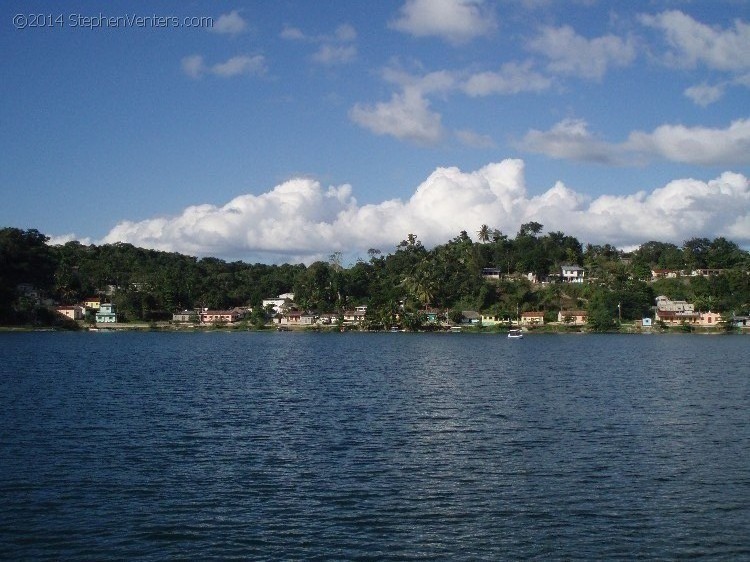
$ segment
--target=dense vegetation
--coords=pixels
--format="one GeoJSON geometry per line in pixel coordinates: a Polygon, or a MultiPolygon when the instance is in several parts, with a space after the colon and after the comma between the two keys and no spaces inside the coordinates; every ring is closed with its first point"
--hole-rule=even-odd
{"type": "Polygon", "coordinates": [[[36,230],[0,229],[0,324],[48,323],[54,315],[18,291],[19,284],[30,285],[60,304],[75,304],[87,297],[106,293],[125,320],[158,320],[170,318],[173,311],[198,307],[220,309],[250,305],[261,315],[260,300],[286,292],[295,292],[296,302],[307,311],[331,312],[366,303],[371,324],[390,325],[401,305],[413,313],[430,307],[448,310],[454,317],[462,310],[474,310],[505,317],[514,317],[518,311],[539,310],[555,319],[558,309],[588,309],[591,325],[604,329],[620,314],[623,321],[636,319],[648,314],[658,294],[695,303],[696,309],[745,314],[750,308],[750,254],[728,240],[695,238],[678,245],[651,241],[629,255],[609,245],[582,245],[577,239],[560,232],[542,233],[541,223],[525,223],[513,238],[483,225],[474,242],[465,230],[448,242],[429,250],[411,233],[388,255],[375,248],[349,268],[343,267],[338,253],[309,265],[270,265],[227,261],[138,248],[124,243],[95,246],[73,242],[49,247],[47,237],[36,230]],[[711,277],[683,277],[650,282],[653,268],[680,270],[707,268],[722,270],[711,277]],[[564,263],[584,266],[590,282],[582,284],[563,284],[555,277],[564,263]],[[490,282],[481,277],[482,268],[500,268],[504,279],[490,282]],[[552,282],[533,285],[525,276],[530,273],[552,282]]]}

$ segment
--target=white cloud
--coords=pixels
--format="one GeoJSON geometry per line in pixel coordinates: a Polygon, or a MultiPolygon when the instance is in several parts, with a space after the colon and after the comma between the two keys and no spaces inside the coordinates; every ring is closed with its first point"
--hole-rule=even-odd
{"type": "Polygon", "coordinates": [[[265,73],[265,59],[262,55],[248,56],[234,56],[225,62],[214,65],[211,70],[215,75],[223,77],[229,77],[243,74],[254,75],[259,75],[265,73]]]}
{"type": "Polygon", "coordinates": [[[553,158],[593,162],[604,164],[618,164],[617,147],[596,138],[591,134],[585,121],[580,119],[566,119],[554,125],[549,131],[530,130],[519,144],[522,149],[532,152],[544,154],[553,158]]]}
{"type": "Polygon", "coordinates": [[[517,94],[523,92],[538,92],[551,88],[552,80],[532,70],[531,63],[527,62],[521,64],[513,62],[504,64],[498,72],[484,72],[473,74],[467,79],[462,88],[468,96],[484,96],[494,94],[517,94]]]}
{"type": "Polygon", "coordinates": [[[333,34],[315,35],[308,35],[296,27],[285,26],[280,35],[282,39],[315,44],[319,45],[318,49],[311,57],[313,62],[326,65],[343,64],[349,63],[356,59],[358,52],[354,43],[357,38],[356,28],[349,24],[342,24],[337,27],[333,34]]]}
{"type": "Polygon", "coordinates": [[[72,241],[76,241],[84,245],[89,245],[94,243],[91,238],[87,237],[79,237],[74,233],[66,233],[66,234],[55,236],[50,236],[47,245],[63,245],[67,243],[72,241]]]}
{"type": "Polygon", "coordinates": [[[303,41],[307,39],[303,31],[296,27],[290,26],[284,26],[279,36],[283,39],[290,40],[303,41]]]}
{"type": "Polygon", "coordinates": [[[390,23],[391,28],[419,37],[433,36],[441,38],[453,44],[460,44],[481,36],[486,35],[496,28],[495,18],[491,10],[484,6],[483,0],[407,0],[400,10],[399,17],[390,23]]]}
{"type": "Polygon", "coordinates": [[[415,233],[428,246],[446,242],[462,230],[473,232],[484,224],[514,234],[522,223],[536,219],[549,231],[559,230],[590,243],[610,243],[620,247],[636,245],[652,239],[677,242],[696,236],[726,236],[743,245],[750,245],[750,183],[744,175],[727,172],[708,182],[682,178],[650,192],[643,191],[627,196],[604,195],[592,200],[559,182],[541,195],[529,196],[525,184],[523,161],[505,160],[468,173],[453,167],[436,169],[407,200],[397,199],[359,206],[349,185],[325,188],[313,179],[292,179],[260,195],[241,195],[223,206],[203,205],[186,208],[180,215],[118,224],[101,242],[129,242],[139,246],[191,254],[268,261],[313,261],[334,251],[362,255],[370,247],[390,251],[409,233],[415,233]]]}
{"type": "Polygon", "coordinates": [[[443,135],[440,115],[430,110],[428,101],[421,94],[419,89],[406,87],[402,93],[394,93],[390,101],[386,103],[381,102],[371,106],[356,104],[349,112],[350,119],[357,124],[379,135],[389,135],[402,140],[407,140],[421,144],[433,144],[439,141],[443,135]]]}
{"type": "Polygon", "coordinates": [[[207,68],[205,62],[204,57],[200,55],[191,55],[182,59],[181,64],[183,72],[192,78],[198,78],[206,72],[207,68]]]}
{"type": "Polygon", "coordinates": [[[234,10],[229,13],[219,16],[215,21],[211,31],[221,34],[235,35],[244,31],[247,26],[246,21],[242,18],[237,10],[234,10]]]}
{"type": "Polygon", "coordinates": [[[632,39],[625,40],[613,35],[607,35],[589,40],[579,35],[569,26],[563,26],[558,28],[550,27],[542,28],[540,35],[529,42],[528,47],[531,51],[541,54],[549,60],[548,68],[551,72],[591,79],[601,79],[610,66],[627,66],[634,60],[636,53],[635,43],[632,39]]]}
{"type": "Polygon", "coordinates": [[[709,85],[704,83],[687,88],[684,92],[684,95],[690,99],[696,104],[705,107],[719,100],[724,94],[724,89],[723,85],[709,85]]]}
{"type": "Polygon", "coordinates": [[[247,56],[249,55],[241,55],[233,57],[222,63],[219,63],[209,66],[205,63],[205,58],[200,55],[192,55],[182,59],[181,64],[183,72],[190,77],[196,79],[208,74],[212,74],[217,76],[226,78],[241,75],[263,75],[266,71],[266,63],[265,58],[261,55],[247,56]]]}
{"type": "Polygon", "coordinates": [[[687,127],[680,125],[662,125],[650,133],[632,132],[624,148],[644,154],[656,154],[670,161],[703,165],[750,165],[750,119],[733,121],[727,129],[700,127],[687,127]]]}
{"type": "Polygon", "coordinates": [[[415,76],[398,68],[390,67],[386,67],[382,73],[383,79],[388,82],[396,84],[405,89],[410,89],[418,92],[422,95],[434,93],[441,93],[449,91],[456,87],[457,80],[452,72],[443,70],[431,72],[421,76],[415,76]]]}
{"type": "Polygon", "coordinates": [[[353,61],[357,55],[357,47],[350,45],[337,45],[323,44],[312,57],[312,60],[316,62],[329,65],[334,64],[341,64],[353,61]]]}
{"type": "Polygon", "coordinates": [[[733,121],[726,129],[699,127],[688,127],[681,125],[662,125],[649,133],[638,131],[631,132],[626,141],[618,144],[600,140],[589,132],[587,123],[583,120],[565,119],[547,131],[530,130],[518,144],[522,149],[547,155],[553,158],[621,165],[642,163],[647,160],[658,158],[674,162],[708,166],[725,165],[750,165],[750,119],[733,121]]]}
{"type": "Polygon", "coordinates": [[[750,25],[738,19],[734,21],[734,28],[722,29],[708,26],[677,10],[673,10],[654,15],[641,15],[640,20],[643,25],[664,31],[668,43],[672,49],[664,57],[668,64],[683,67],[693,67],[701,63],[714,70],[737,72],[750,70],[750,25]]]}

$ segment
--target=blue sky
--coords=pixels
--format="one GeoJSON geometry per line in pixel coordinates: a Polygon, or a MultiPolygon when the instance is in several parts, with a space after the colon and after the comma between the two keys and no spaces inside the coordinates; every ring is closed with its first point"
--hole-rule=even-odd
{"type": "Polygon", "coordinates": [[[353,257],[375,247],[389,252],[411,232],[429,245],[445,242],[465,229],[473,236],[483,223],[513,236],[521,223],[534,220],[590,243],[630,247],[652,239],[679,243],[694,236],[726,236],[750,248],[750,2],[728,0],[627,2],[526,0],[279,1],[273,2],[66,2],[5,2],[0,8],[3,81],[0,90],[0,225],[39,229],[58,242],[73,239],[94,243],[124,241],[147,247],[250,261],[311,261],[338,251],[353,257]]]}

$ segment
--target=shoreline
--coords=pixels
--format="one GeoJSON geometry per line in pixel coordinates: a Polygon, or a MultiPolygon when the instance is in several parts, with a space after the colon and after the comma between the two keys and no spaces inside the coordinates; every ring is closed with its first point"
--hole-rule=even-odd
{"type": "MultiPolygon", "coordinates": [[[[77,330],[59,326],[0,326],[0,333],[27,332],[114,332],[121,331],[144,332],[275,332],[318,333],[392,333],[391,330],[373,330],[361,329],[355,326],[279,326],[271,323],[260,327],[239,323],[223,325],[175,324],[167,322],[155,323],[118,323],[89,326],[79,323],[77,330]]],[[[732,334],[743,335],[750,334],[750,329],[714,327],[675,326],[642,328],[633,324],[622,324],[619,329],[603,331],[592,331],[583,326],[569,326],[557,324],[548,324],[541,326],[522,328],[524,335],[547,334],[621,334],[646,335],[673,334],[712,335],[732,334]]],[[[413,331],[401,330],[397,333],[445,333],[494,335],[499,334],[507,334],[509,328],[505,326],[461,326],[460,332],[452,332],[450,327],[441,327],[434,329],[425,329],[413,331]]]]}

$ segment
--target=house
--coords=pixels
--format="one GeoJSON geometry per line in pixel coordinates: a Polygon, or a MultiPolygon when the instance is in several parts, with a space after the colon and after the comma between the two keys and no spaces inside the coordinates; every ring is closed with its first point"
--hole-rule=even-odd
{"type": "Polygon", "coordinates": [[[336,313],[324,313],[319,316],[318,321],[319,324],[324,324],[326,325],[335,324],[338,322],[340,315],[336,313]]]}
{"type": "Polygon", "coordinates": [[[569,325],[573,325],[578,326],[586,324],[588,315],[587,311],[581,310],[562,310],[558,312],[558,317],[557,322],[569,325]]]}
{"type": "Polygon", "coordinates": [[[263,309],[266,310],[270,307],[272,308],[272,314],[278,314],[282,313],[284,308],[289,308],[293,304],[294,298],[294,293],[284,293],[275,298],[263,299],[262,304],[263,309]]]}
{"type": "Polygon", "coordinates": [[[462,316],[461,322],[465,324],[469,324],[476,325],[481,323],[482,316],[478,312],[469,310],[465,310],[461,312],[462,316]]]}
{"type": "Polygon", "coordinates": [[[561,265],[561,274],[563,282],[572,283],[583,283],[585,275],[585,271],[582,267],[575,265],[561,265]]]}
{"type": "Polygon", "coordinates": [[[700,315],[694,311],[694,305],[681,300],[673,301],[663,295],[656,297],[656,309],[655,320],[669,324],[680,324],[684,323],[693,324],[699,323],[700,315]]]}
{"type": "Polygon", "coordinates": [[[645,328],[649,327],[648,328],[652,327],[652,319],[648,317],[644,317],[641,321],[641,326],[645,328]]]}
{"type": "Polygon", "coordinates": [[[702,268],[696,269],[691,271],[691,276],[695,277],[697,276],[706,277],[710,277],[720,275],[725,270],[714,268],[702,268]]]}
{"type": "Polygon", "coordinates": [[[283,326],[297,326],[301,324],[302,311],[297,310],[291,310],[281,314],[278,318],[278,323],[283,326]]]}
{"type": "Polygon", "coordinates": [[[238,321],[241,317],[240,313],[236,310],[211,310],[205,309],[200,314],[200,322],[205,324],[210,323],[226,323],[230,324],[238,321]]]}
{"type": "Polygon", "coordinates": [[[197,323],[200,320],[198,312],[193,310],[185,310],[173,314],[172,319],[173,322],[193,322],[197,323]]]}
{"type": "Polygon", "coordinates": [[[679,277],[681,275],[681,271],[677,270],[667,269],[655,269],[651,271],[652,281],[660,279],[671,279],[679,277]]]}
{"type": "Polygon", "coordinates": [[[482,277],[486,280],[500,280],[502,275],[502,271],[498,268],[483,268],[481,273],[482,277]]]}
{"type": "Polygon", "coordinates": [[[300,325],[307,326],[311,326],[315,324],[317,319],[316,315],[310,314],[302,314],[300,317],[300,325]]]}
{"type": "Polygon", "coordinates": [[[682,300],[671,301],[668,297],[661,295],[655,298],[657,310],[666,311],[686,313],[690,313],[694,312],[694,305],[682,300]]]}
{"type": "Polygon", "coordinates": [[[83,320],[84,316],[85,309],[81,306],[76,305],[74,306],[65,306],[57,307],[56,310],[58,313],[72,320],[83,320]]]}
{"type": "Polygon", "coordinates": [[[733,316],[731,320],[732,326],[736,328],[750,328],[750,316],[733,316]]]}
{"type": "Polygon", "coordinates": [[[96,323],[117,323],[117,318],[115,309],[115,305],[108,303],[101,303],[95,316],[96,323]]]}
{"type": "Polygon", "coordinates": [[[90,309],[99,310],[101,303],[101,297],[89,297],[84,300],[84,307],[90,309]]]}
{"type": "Polygon", "coordinates": [[[722,318],[721,314],[711,311],[699,313],[699,318],[698,323],[700,326],[711,327],[715,327],[722,322],[722,318]]]}
{"type": "Polygon", "coordinates": [[[484,326],[493,326],[499,324],[509,324],[511,319],[507,318],[503,318],[497,315],[489,315],[481,314],[481,324],[484,326]]]}
{"type": "Polygon", "coordinates": [[[443,318],[444,320],[444,315],[442,311],[435,309],[428,309],[423,311],[427,319],[427,323],[435,324],[439,323],[443,318]]]}
{"type": "Polygon", "coordinates": [[[537,311],[522,312],[520,321],[521,325],[544,325],[544,313],[537,311]]]}
{"type": "Polygon", "coordinates": [[[343,320],[345,324],[359,324],[364,322],[366,317],[367,305],[361,305],[363,306],[358,306],[353,310],[347,310],[343,312],[343,320]]]}

